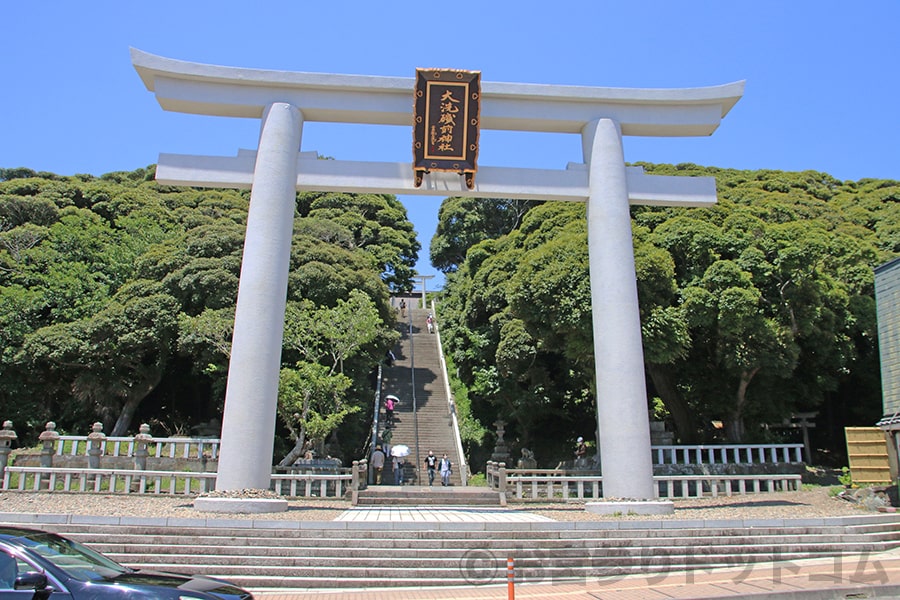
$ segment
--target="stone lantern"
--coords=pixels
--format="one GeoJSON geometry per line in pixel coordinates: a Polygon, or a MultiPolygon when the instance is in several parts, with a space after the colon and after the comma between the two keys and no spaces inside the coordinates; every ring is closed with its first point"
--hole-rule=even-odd
{"type": "Polygon", "coordinates": [[[511,455],[504,439],[506,421],[501,420],[497,420],[494,424],[496,428],[496,434],[497,438],[494,450],[490,460],[496,462],[510,464],[511,455]]]}
{"type": "Polygon", "coordinates": [[[103,452],[102,446],[106,439],[105,435],[102,431],[102,423],[96,421],[92,427],[92,432],[87,436],[88,442],[88,467],[92,469],[96,469],[100,468],[100,458],[103,452]]]}
{"type": "Polygon", "coordinates": [[[46,423],[44,432],[39,435],[39,440],[41,443],[41,450],[40,463],[41,467],[50,468],[53,466],[53,462],[54,448],[59,439],[60,435],[56,430],[56,423],[51,421],[46,423]]]}
{"type": "Polygon", "coordinates": [[[0,479],[4,476],[9,457],[12,447],[12,442],[17,439],[17,435],[13,429],[13,423],[9,420],[3,421],[2,429],[0,429],[0,479]]]}

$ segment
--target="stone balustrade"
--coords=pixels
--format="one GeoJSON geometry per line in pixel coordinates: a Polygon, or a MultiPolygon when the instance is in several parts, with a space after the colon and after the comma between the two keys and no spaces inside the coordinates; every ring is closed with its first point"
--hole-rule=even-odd
{"type": "MultiPolygon", "coordinates": [[[[76,468],[17,467],[11,466],[5,469],[2,482],[2,491],[40,491],[118,494],[152,494],[197,496],[214,490],[217,474],[213,472],[201,472],[76,468]]],[[[272,489],[280,495],[290,497],[343,498],[351,489],[354,475],[345,468],[342,473],[333,475],[276,473],[272,475],[272,489]]]]}
{"type": "Polygon", "coordinates": [[[803,458],[804,446],[799,444],[747,444],[695,445],[652,445],[652,452],[655,465],[687,465],[742,464],[746,465],[783,463],[788,464],[799,464],[804,462],[803,458]]]}
{"type": "MultiPolygon", "coordinates": [[[[488,462],[486,476],[488,486],[507,495],[509,499],[526,500],[563,501],[571,499],[598,499],[603,497],[602,488],[603,477],[595,471],[585,471],[558,469],[508,469],[505,463],[488,462]]],[[[796,491],[800,489],[802,476],[798,474],[782,473],[757,474],[737,473],[717,473],[701,475],[686,474],[676,475],[653,475],[654,484],[658,498],[694,498],[724,495],[728,496],[783,491],[796,491]]]]}
{"type": "MultiPolygon", "coordinates": [[[[35,491],[199,495],[215,490],[217,472],[206,472],[207,459],[217,459],[220,440],[210,438],[158,438],[150,435],[148,424],[141,425],[139,433],[133,437],[106,437],[99,422],[93,425],[91,433],[85,436],[59,435],[54,422],[49,422],[39,437],[41,445],[40,466],[7,465],[13,442],[17,436],[10,421],[5,421],[0,432],[0,475],[3,491],[35,491]],[[147,469],[147,456],[158,458],[189,459],[202,463],[202,470],[147,469]],[[88,467],[53,465],[54,459],[80,457],[88,467]],[[134,468],[120,468],[121,459],[133,459],[134,468]]],[[[365,488],[367,462],[355,460],[351,468],[341,468],[337,462],[329,462],[326,468],[297,469],[292,472],[274,472],[271,477],[271,488],[280,495],[291,497],[326,497],[341,498],[350,492],[365,488]]]]}
{"type": "MultiPolygon", "coordinates": [[[[150,425],[142,424],[136,436],[108,437],[103,432],[101,423],[93,423],[91,432],[86,435],[64,435],[57,433],[55,422],[48,422],[39,437],[40,448],[40,466],[45,467],[80,467],[72,459],[86,459],[89,468],[113,467],[122,469],[122,459],[132,459],[134,469],[144,470],[148,468],[148,458],[163,460],[168,459],[198,463],[200,470],[207,471],[207,462],[215,462],[218,458],[221,441],[217,438],[155,437],[150,434],[150,425]]],[[[7,429],[0,431],[0,438],[7,440],[6,446],[0,439],[0,453],[11,445],[7,442],[17,437],[10,421],[6,421],[7,429]]],[[[20,458],[27,460],[28,453],[22,453],[20,458]]]]}

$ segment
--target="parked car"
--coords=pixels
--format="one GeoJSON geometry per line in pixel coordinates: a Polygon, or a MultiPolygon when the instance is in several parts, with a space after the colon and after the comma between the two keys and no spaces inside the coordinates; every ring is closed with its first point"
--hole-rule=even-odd
{"type": "Polygon", "coordinates": [[[116,599],[235,600],[253,600],[249,592],[224,581],[206,577],[137,570],[126,567],[76,542],[52,533],[19,527],[0,527],[0,599],[31,598],[42,600],[116,599]]]}

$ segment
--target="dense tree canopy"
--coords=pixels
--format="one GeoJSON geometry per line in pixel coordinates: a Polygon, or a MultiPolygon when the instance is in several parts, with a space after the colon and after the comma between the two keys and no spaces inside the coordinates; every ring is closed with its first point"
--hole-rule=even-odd
{"type": "Polygon", "coordinates": [[[483,240],[496,238],[509,233],[518,226],[524,213],[531,207],[541,203],[534,201],[451,197],[442,202],[439,212],[437,230],[431,241],[430,256],[432,265],[440,271],[447,273],[455,271],[464,260],[468,249],[483,240]]]}
{"type": "MultiPolygon", "coordinates": [[[[685,165],[643,165],[650,174],[714,175],[720,203],[704,209],[632,207],[632,223],[648,389],[653,411],[684,441],[771,439],[778,431],[770,427],[795,411],[819,411],[818,446],[839,452],[843,425],[872,423],[881,414],[872,268],[900,254],[900,183],[886,180],[839,181],[819,172],[740,171],[685,165]]],[[[221,414],[249,193],[230,190],[201,190],[157,185],[153,169],[67,177],[24,169],[0,169],[0,417],[13,420],[22,438],[33,438],[51,418],[63,432],[86,433],[94,420],[102,420],[109,435],[133,432],[141,420],[153,421],[155,433],[189,433],[192,426],[221,414]]],[[[546,462],[570,456],[568,445],[575,436],[593,437],[595,407],[591,318],[584,206],[580,204],[450,198],[444,201],[430,249],[433,264],[448,275],[440,311],[445,347],[476,418],[486,425],[505,418],[514,447],[530,447],[546,462]]],[[[388,293],[409,290],[419,246],[402,205],[393,196],[374,194],[305,193],[297,195],[279,414],[284,431],[279,447],[288,462],[309,438],[365,439],[371,394],[366,376],[394,339],[388,293]]]]}
{"type": "MultiPolygon", "coordinates": [[[[202,190],[156,185],[153,167],[130,172],[65,177],[23,169],[0,169],[0,416],[14,421],[21,437],[34,437],[51,418],[62,432],[87,433],[93,420],[101,420],[108,436],[135,432],[139,419],[154,422],[155,433],[187,433],[199,422],[216,418],[221,414],[247,214],[248,193],[231,190],[202,190]]],[[[355,433],[347,439],[365,439],[365,424],[343,418],[362,409],[371,412],[368,372],[394,341],[393,316],[388,300],[389,290],[409,289],[419,246],[403,205],[392,196],[309,193],[297,195],[288,300],[291,309],[283,359],[287,370],[313,375],[332,396],[320,391],[299,423],[293,416],[297,395],[296,377],[287,376],[280,412],[288,435],[280,447],[286,451],[296,443],[298,427],[322,436],[341,425],[355,433]],[[364,320],[365,337],[356,328],[349,346],[321,328],[331,310],[352,314],[344,324],[364,320]],[[306,331],[305,343],[322,349],[317,354],[301,350],[293,321],[309,323],[309,315],[318,315],[316,332],[306,331]]]]}
{"type": "MultiPolygon", "coordinates": [[[[661,400],[663,416],[682,442],[707,440],[758,441],[770,438],[778,431],[769,427],[796,411],[820,411],[820,444],[839,451],[843,439],[829,434],[848,424],[872,424],[881,413],[872,268],[900,253],[897,230],[900,182],[869,180],[844,183],[817,172],[739,171],[683,165],[643,165],[649,173],[716,176],[720,203],[704,209],[633,207],[633,234],[649,396],[661,400]]],[[[518,224],[509,232],[470,218],[468,230],[443,241],[442,232],[459,231],[461,201],[448,199],[432,248],[447,249],[448,278],[442,312],[446,344],[477,416],[486,424],[499,417],[510,421],[516,443],[564,459],[575,435],[593,436],[594,408],[592,339],[584,206],[551,202],[531,207],[523,216],[508,208],[507,222],[518,224]]],[[[490,210],[504,211],[504,203],[491,203],[490,210]]]]}

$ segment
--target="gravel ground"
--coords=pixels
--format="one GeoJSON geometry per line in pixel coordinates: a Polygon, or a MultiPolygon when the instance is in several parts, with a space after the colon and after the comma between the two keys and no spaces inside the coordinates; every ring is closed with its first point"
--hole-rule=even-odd
{"type": "MultiPolygon", "coordinates": [[[[859,505],[832,495],[826,486],[798,491],[714,498],[675,500],[675,514],[666,516],[599,515],[585,511],[583,502],[573,501],[565,503],[509,503],[509,509],[528,511],[561,521],[668,519],[742,519],[805,518],[873,514],[859,505]]],[[[36,492],[0,491],[0,512],[17,513],[68,514],[122,517],[223,518],[223,514],[196,511],[192,506],[193,497],[185,496],[114,495],[85,493],[36,492]]],[[[288,520],[332,520],[351,507],[349,501],[313,498],[309,499],[290,499],[287,512],[259,514],[228,514],[227,518],[242,519],[288,520]]]]}

